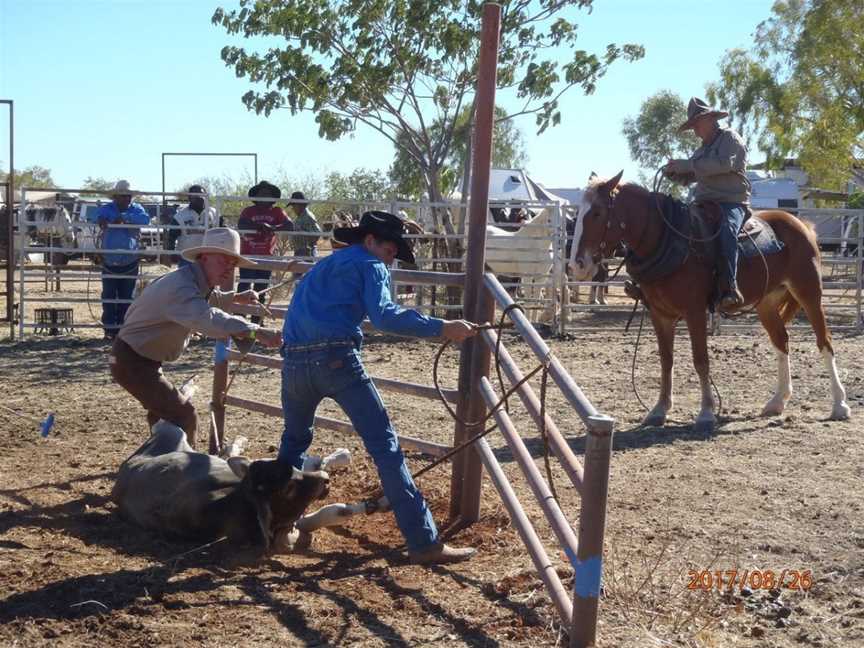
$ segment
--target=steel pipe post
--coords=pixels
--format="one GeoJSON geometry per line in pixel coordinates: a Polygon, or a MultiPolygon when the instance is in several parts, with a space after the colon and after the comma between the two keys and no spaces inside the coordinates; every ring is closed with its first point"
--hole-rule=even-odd
{"type": "MultiPolygon", "coordinates": [[[[513,309],[509,314],[516,328],[520,333],[537,358],[542,361],[549,359],[549,374],[558,386],[565,397],[587,425],[592,417],[598,416],[598,412],[590,402],[557,358],[552,355],[549,347],[541,337],[526,316],[519,309],[513,309]]],[[[492,272],[485,274],[485,283],[494,296],[498,304],[503,308],[515,303],[492,272]]]]}
{"type": "MultiPolygon", "coordinates": [[[[7,195],[6,207],[8,219],[7,226],[7,242],[6,285],[6,316],[9,322],[10,330],[10,340],[14,340],[15,334],[14,298],[15,292],[14,282],[15,264],[14,217],[14,140],[14,102],[10,100],[0,100],[0,102],[9,105],[9,160],[10,170],[6,185],[7,195]]],[[[23,304],[20,318],[23,322],[23,304]]]]}
{"type": "MultiPolygon", "coordinates": [[[[470,193],[470,222],[465,269],[465,286],[463,294],[463,309],[465,318],[478,323],[485,313],[478,312],[483,293],[489,184],[491,166],[501,6],[492,2],[483,5],[481,41],[479,52],[472,147],[473,153],[470,193]]],[[[475,453],[468,451],[454,457],[450,507],[451,519],[459,517],[463,523],[475,522],[479,516],[480,482],[482,465],[475,453]]],[[[485,361],[485,374],[481,340],[475,338],[464,343],[460,361],[459,390],[463,396],[457,406],[457,413],[462,421],[476,419],[470,417],[485,413],[485,406],[479,391],[478,373],[488,376],[488,352],[485,361]]],[[[464,424],[457,422],[454,434],[454,447],[467,441],[473,431],[467,429],[464,424]]]]}
{"type": "MultiPolygon", "coordinates": [[[[576,490],[581,494],[583,486],[583,469],[581,464],[552,418],[546,412],[545,417],[546,433],[553,451],[560,461],[564,470],[576,490]]],[[[542,425],[540,400],[530,385],[526,381],[517,390],[517,394],[538,428],[542,425]]],[[[502,343],[498,348],[498,360],[504,375],[513,386],[523,380],[524,375],[502,343]]],[[[491,351],[496,348],[497,335],[494,331],[488,330],[482,333],[491,351]]]]}
{"type": "Polygon", "coordinates": [[[551,561],[536,532],[499,464],[485,438],[481,438],[476,444],[477,452],[489,473],[491,481],[498,491],[514,526],[526,547],[534,565],[550,596],[561,618],[563,627],[570,627],[573,616],[572,605],[564,590],[554,566],[551,561]]]}
{"type": "Polygon", "coordinates": [[[574,592],[572,625],[570,633],[570,648],[582,648],[595,645],[602,574],[603,550],[613,432],[613,420],[603,416],[591,416],[585,450],[584,484],[578,541],[579,545],[574,568],[574,592]]]}
{"type": "MultiPolygon", "coordinates": [[[[542,476],[525,444],[508,414],[503,408],[499,408],[493,415],[517,463],[525,476],[535,498],[538,502],[571,564],[575,563],[578,547],[576,535],[555,499],[550,487],[542,476]]],[[[488,379],[484,378],[481,381],[481,390],[487,405],[491,408],[498,402],[499,398],[488,379]]]]}

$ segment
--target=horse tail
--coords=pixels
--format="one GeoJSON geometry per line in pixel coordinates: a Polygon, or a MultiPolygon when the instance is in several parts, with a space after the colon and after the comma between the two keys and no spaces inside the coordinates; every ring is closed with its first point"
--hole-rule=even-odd
{"type": "Polygon", "coordinates": [[[778,307],[779,314],[784,323],[787,324],[792,320],[800,309],[801,305],[788,289],[787,290],[778,307]]]}

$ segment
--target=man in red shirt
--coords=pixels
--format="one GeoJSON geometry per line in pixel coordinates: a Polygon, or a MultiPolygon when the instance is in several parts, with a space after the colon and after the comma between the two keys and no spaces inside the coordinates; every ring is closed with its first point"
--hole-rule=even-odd
{"type": "MultiPolygon", "coordinates": [[[[249,189],[248,196],[253,199],[253,205],[244,209],[238,221],[238,229],[243,232],[241,239],[241,256],[272,256],[276,247],[277,232],[293,231],[294,225],[283,210],[275,205],[275,199],[281,198],[281,189],[266,181],[262,181],[249,189]]],[[[238,293],[253,287],[256,292],[266,288],[270,282],[271,271],[261,269],[241,268],[238,285],[238,293]]],[[[252,320],[257,323],[261,320],[254,315],[252,320]]]]}

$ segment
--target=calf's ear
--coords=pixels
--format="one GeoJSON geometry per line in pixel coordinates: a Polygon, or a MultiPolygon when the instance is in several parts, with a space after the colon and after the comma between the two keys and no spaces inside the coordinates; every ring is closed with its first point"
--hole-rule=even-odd
{"type": "Polygon", "coordinates": [[[236,456],[234,457],[230,457],[227,461],[228,464],[233,473],[241,479],[244,479],[248,473],[251,463],[248,458],[241,456],[236,456]]]}

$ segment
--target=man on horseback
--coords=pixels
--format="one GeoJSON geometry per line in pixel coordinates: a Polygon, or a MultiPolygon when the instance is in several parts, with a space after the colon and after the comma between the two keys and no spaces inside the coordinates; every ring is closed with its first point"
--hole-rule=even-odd
{"type": "Polygon", "coordinates": [[[693,202],[717,202],[724,216],[718,235],[719,248],[722,258],[719,269],[720,310],[728,311],[740,307],[744,300],[737,286],[736,276],[738,255],[737,236],[748,212],[751,185],[746,175],[746,163],[747,149],[741,136],[730,128],[721,127],[717,120],[728,117],[728,113],[712,109],[701,99],[695,97],[690,100],[688,107],[688,119],[679,127],[679,131],[693,130],[703,143],[688,160],[670,159],[664,168],[664,174],[672,180],[685,186],[695,182],[693,202]]]}

